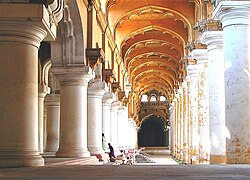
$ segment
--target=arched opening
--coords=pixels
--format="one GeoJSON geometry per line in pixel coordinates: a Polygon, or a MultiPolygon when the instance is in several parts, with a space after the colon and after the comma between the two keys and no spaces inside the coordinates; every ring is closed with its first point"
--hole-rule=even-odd
{"type": "Polygon", "coordinates": [[[153,115],[148,117],[144,120],[138,133],[138,143],[139,147],[145,147],[168,146],[169,144],[169,132],[165,122],[161,117],[153,115]]]}

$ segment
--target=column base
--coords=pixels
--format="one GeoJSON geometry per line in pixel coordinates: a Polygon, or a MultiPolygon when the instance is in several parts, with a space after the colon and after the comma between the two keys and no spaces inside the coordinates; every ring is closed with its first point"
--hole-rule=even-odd
{"type": "Polygon", "coordinates": [[[226,155],[210,155],[210,164],[226,164],[226,159],[227,161],[226,155]]]}
{"type": "Polygon", "coordinates": [[[76,149],[62,149],[64,150],[59,149],[56,153],[56,155],[55,153],[56,157],[74,158],[90,157],[90,152],[88,150],[76,149]]]}
{"type": "Polygon", "coordinates": [[[48,157],[55,157],[56,151],[45,151],[45,152],[41,154],[43,158],[48,157]]]}
{"type": "Polygon", "coordinates": [[[229,164],[250,164],[250,157],[248,155],[249,153],[242,152],[240,153],[227,153],[226,163],[229,164]]]}
{"type": "Polygon", "coordinates": [[[105,154],[104,149],[103,151],[102,147],[90,146],[88,144],[88,148],[91,155],[101,154],[105,154]]]}
{"type": "Polygon", "coordinates": [[[38,151],[37,153],[31,152],[1,152],[0,150],[0,168],[18,167],[25,167],[40,166],[44,166],[44,160],[41,155],[38,154],[38,151]]]}

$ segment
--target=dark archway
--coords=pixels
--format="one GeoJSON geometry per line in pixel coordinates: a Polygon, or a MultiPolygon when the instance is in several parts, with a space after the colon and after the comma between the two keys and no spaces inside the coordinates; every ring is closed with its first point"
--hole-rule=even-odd
{"type": "Polygon", "coordinates": [[[164,120],[160,117],[153,115],[144,120],[138,133],[138,143],[139,147],[149,147],[164,146],[168,146],[169,144],[169,140],[168,135],[169,137],[169,132],[167,128],[166,129],[166,124],[164,120]]]}

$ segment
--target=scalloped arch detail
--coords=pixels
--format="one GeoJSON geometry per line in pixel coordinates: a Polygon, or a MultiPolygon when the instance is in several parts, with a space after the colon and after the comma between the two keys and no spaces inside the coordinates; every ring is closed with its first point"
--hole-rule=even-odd
{"type": "Polygon", "coordinates": [[[184,26],[185,29],[186,27],[191,35],[192,31],[192,27],[191,24],[185,16],[180,13],[176,11],[165,7],[155,6],[150,5],[144,7],[135,9],[125,14],[119,19],[118,18],[114,24],[114,31],[116,31],[124,21],[128,21],[133,15],[140,16],[141,16],[146,13],[155,13],[155,12],[160,14],[166,18],[168,16],[169,18],[173,18],[176,20],[181,20],[184,26]]]}

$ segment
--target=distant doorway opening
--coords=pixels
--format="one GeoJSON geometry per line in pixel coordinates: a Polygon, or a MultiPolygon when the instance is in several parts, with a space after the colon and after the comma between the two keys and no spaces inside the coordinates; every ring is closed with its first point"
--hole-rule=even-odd
{"type": "Polygon", "coordinates": [[[149,147],[164,146],[168,146],[169,144],[169,132],[167,128],[166,123],[162,118],[158,116],[153,115],[148,117],[142,122],[142,123],[141,127],[138,133],[138,146],[141,147],[149,147]]]}

